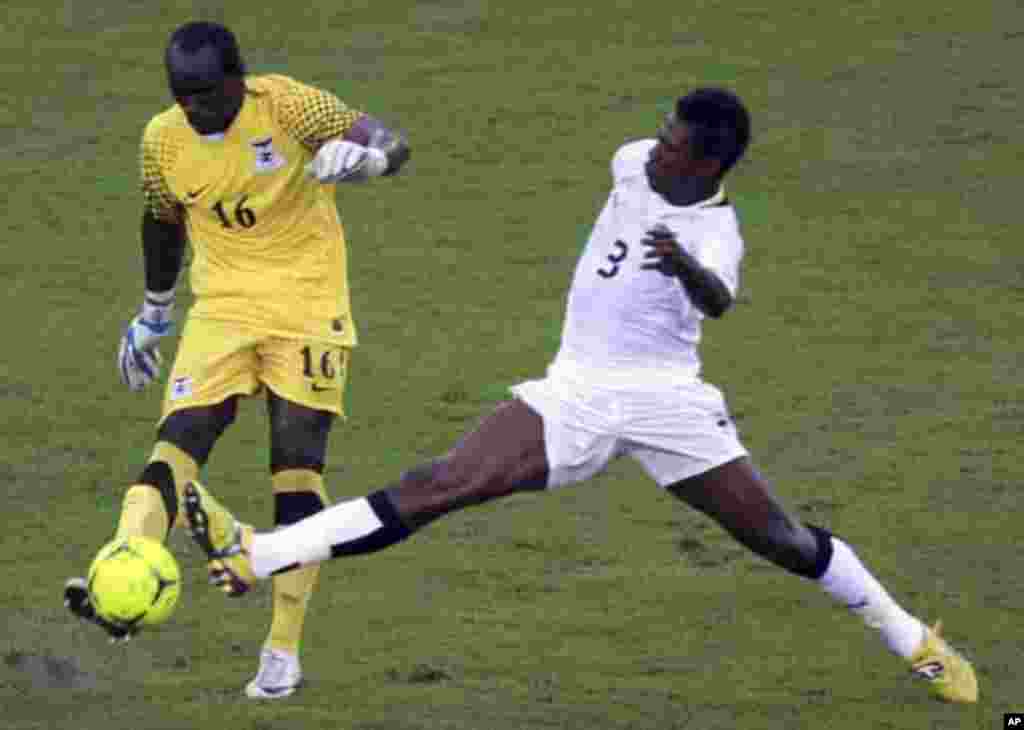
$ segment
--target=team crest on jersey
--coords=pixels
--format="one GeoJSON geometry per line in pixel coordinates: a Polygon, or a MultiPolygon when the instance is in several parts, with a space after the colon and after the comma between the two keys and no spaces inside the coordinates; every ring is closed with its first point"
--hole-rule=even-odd
{"type": "Polygon", "coordinates": [[[273,142],[272,137],[267,137],[256,139],[249,141],[255,152],[255,172],[260,173],[271,172],[281,168],[286,164],[286,160],[273,147],[273,142]]]}
{"type": "Polygon", "coordinates": [[[172,382],[170,396],[170,400],[178,400],[192,395],[193,391],[193,379],[189,376],[175,378],[172,382]]]}

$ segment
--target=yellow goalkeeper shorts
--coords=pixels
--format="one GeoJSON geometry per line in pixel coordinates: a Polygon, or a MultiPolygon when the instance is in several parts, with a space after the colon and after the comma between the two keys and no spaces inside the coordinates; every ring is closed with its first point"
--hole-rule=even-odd
{"type": "Polygon", "coordinates": [[[177,355],[166,386],[160,422],[178,410],[217,404],[234,395],[255,395],[265,386],[281,398],[314,409],[328,411],[344,417],[343,398],[351,352],[350,348],[318,341],[269,335],[263,330],[234,322],[189,317],[186,321],[178,345],[177,355]]]}

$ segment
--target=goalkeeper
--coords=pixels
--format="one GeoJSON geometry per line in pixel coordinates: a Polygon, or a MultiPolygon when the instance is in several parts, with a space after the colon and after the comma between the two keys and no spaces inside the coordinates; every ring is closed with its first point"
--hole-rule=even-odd
{"type": "MultiPolygon", "coordinates": [[[[121,379],[134,392],[158,379],[162,362],[157,344],[174,330],[175,291],[187,239],[194,250],[189,279],[195,300],[182,330],[177,355],[167,383],[152,456],[135,483],[126,489],[116,535],[143,535],[163,540],[172,526],[181,522],[180,495],[184,485],[197,477],[218,438],[234,420],[238,398],[266,392],[270,431],[269,465],[276,525],[291,524],[322,510],[327,501],[322,479],[329,432],[336,416],[343,416],[343,395],[351,350],[357,343],[347,283],[346,243],[335,199],[335,185],[395,174],[410,157],[406,141],[374,118],[347,106],[332,94],[281,75],[248,76],[235,37],[225,26],[197,21],[180,26],[170,37],[165,56],[170,91],[176,103],[147,123],[141,143],[141,169],[144,204],[141,227],[146,291],[140,310],[123,333],[117,363],[121,379]]],[[[313,565],[274,581],[272,619],[255,678],[245,688],[249,698],[286,697],[301,684],[299,645],[307,605],[318,571],[313,565]]],[[[127,631],[100,619],[90,605],[84,579],[72,578],[65,587],[64,601],[73,614],[98,624],[117,638],[127,631]]]]}

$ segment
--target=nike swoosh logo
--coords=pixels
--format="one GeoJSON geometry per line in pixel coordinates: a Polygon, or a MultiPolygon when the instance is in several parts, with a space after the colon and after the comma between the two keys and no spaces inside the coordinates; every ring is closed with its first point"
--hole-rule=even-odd
{"type": "Polygon", "coordinates": [[[187,196],[191,199],[195,199],[205,191],[210,185],[205,185],[193,191],[187,191],[187,196]]]}

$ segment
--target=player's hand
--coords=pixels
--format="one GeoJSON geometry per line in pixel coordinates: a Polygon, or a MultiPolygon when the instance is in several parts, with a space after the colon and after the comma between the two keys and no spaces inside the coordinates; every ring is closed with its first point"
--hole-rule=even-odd
{"type": "Polygon", "coordinates": [[[644,253],[644,258],[653,260],[646,263],[641,264],[641,269],[656,270],[667,276],[677,277],[693,262],[692,258],[681,246],[672,231],[662,224],[659,224],[647,231],[646,236],[640,243],[650,248],[644,253]]]}
{"type": "Polygon", "coordinates": [[[173,292],[169,295],[154,295],[148,294],[139,314],[135,316],[127,326],[120,343],[118,355],[118,368],[122,382],[134,391],[142,390],[159,376],[162,360],[157,344],[159,339],[168,335],[173,331],[174,324],[171,318],[173,306],[173,292]]]}
{"type": "Polygon", "coordinates": [[[388,164],[386,154],[379,149],[368,147],[346,140],[331,140],[322,145],[313,160],[306,167],[307,173],[322,183],[352,182],[366,180],[368,177],[382,175],[388,164]]]}

